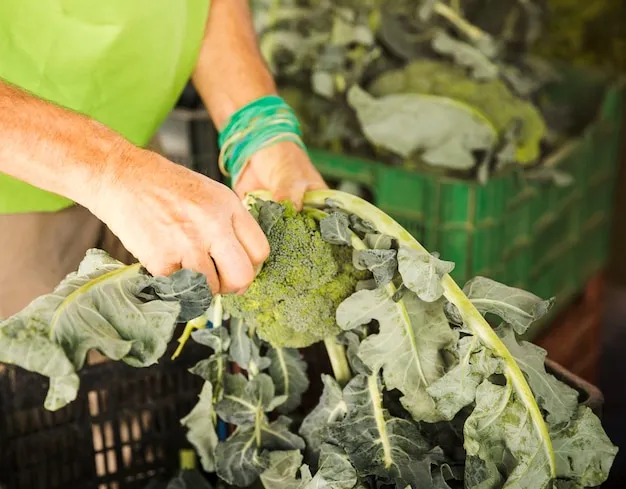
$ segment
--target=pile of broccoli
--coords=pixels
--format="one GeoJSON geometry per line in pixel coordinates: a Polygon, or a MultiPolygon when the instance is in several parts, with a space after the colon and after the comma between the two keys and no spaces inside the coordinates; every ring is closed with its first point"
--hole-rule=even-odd
{"type": "Polygon", "coordinates": [[[256,213],[270,243],[270,255],[255,280],[243,295],[231,295],[223,297],[224,310],[232,316],[242,319],[248,326],[255,329],[260,338],[277,347],[302,348],[342,332],[336,324],[335,313],[340,303],[352,294],[358,281],[363,278],[363,272],[356,270],[352,263],[352,247],[329,244],[323,240],[319,228],[319,222],[308,212],[297,212],[293,205],[262,202],[256,213]],[[274,210],[266,213],[265,219],[262,212],[274,210]]]}

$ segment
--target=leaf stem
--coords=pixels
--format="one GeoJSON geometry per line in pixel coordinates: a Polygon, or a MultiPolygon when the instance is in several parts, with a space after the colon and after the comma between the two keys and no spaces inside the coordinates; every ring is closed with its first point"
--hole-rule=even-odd
{"type": "Polygon", "coordinates": [[[372,401],[372,405],[377,428],[380,435],[380,442],[383,448],[383,460],[385,468],[389,468],[393,463],[393,457],[391,451],[391,446],[386,428],[384,416],[382,408],[382,399],[380,393],[378,382],[378,374],[368,376],[367,381],[369,394],[372,401]]]}
{"type": "Polygon", "coordinates": [[[351,378],[351,372],[348,363],[344,347],[338,343],[335,337],[327,337],[324,341],[335,379],[343,388],[351,378]]]}

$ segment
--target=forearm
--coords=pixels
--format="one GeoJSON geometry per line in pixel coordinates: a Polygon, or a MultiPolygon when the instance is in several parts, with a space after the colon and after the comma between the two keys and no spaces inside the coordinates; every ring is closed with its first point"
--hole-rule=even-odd
{"type": "Polygon", "coordinates": [[[0,171],[11,176],[48,191],[62,195],[88,207],[104,177],[112,173],[107,166],[112,164],[113,155],[123,155],[125,146],[132,149],[132,145],[113,131],[86,117],[39,99],[0,80],[0,171]]]}
{"type": "Polygon", "coordinates": [[[272,77],[259,51],[250,11],[247,0],[212,0],[207,23],[207,27],[197,66],[193,76],[193,81],[218,129],[221,129],[229,117],[239,108],[260,97],[276,93],[276,88],[272,77]]]}

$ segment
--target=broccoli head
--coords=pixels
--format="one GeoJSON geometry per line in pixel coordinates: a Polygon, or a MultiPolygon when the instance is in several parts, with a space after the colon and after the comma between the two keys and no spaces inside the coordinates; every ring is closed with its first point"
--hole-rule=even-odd
{"type": "Polygon", "coordinates": [[[336,324],[335,313],[339,304],[354,292],[357,281],[362,277],[363,273],[356,270],[352,264],[352,249],[347,246],[331,245],[323,240],[316,219],[306,213],[298,213],[291,205],[285,204],[281,215],[266,232],[270,246],[270,254],[263,267],[247,291],[242,295],[223,296],[224,309],[232,316],[239,318],[255,329],[259,337],[277,347],[289,347],[302,348],[342,332],[336,324]]]}

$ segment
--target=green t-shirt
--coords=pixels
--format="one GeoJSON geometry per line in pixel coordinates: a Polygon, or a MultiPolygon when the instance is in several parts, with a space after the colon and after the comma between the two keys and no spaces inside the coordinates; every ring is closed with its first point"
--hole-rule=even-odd
{"type": "MultiPolygon", "coordinates": [[[[86,115],[106,125],[140,147],[147,144],[176,102],[195,65],[204,32],[210,0],[0,0],[0,78],[32,93],[37,96],[86,115]]],[[[68,199],[36,188],[0,173],[0,214],[30,212],[56,211],[73,204],[68,199]]]]}

